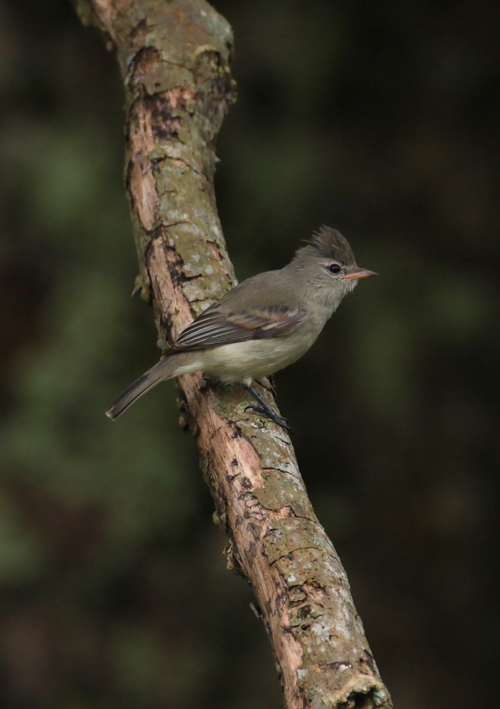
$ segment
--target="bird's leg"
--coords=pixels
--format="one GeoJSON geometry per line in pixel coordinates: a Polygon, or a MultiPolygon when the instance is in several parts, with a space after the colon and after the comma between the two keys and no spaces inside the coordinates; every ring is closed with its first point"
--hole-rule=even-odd
{"type": "Polygon", "coordinates": [[[243,385],[246,390],[253,396],[260,406],[258,407],[251,405],[248,407],[259,413],[263,414],[272,420],[281,427],[290,432],[291,428],[287,423],[285,418],[278,415],[265,401],[252,386],[243,385]]]}

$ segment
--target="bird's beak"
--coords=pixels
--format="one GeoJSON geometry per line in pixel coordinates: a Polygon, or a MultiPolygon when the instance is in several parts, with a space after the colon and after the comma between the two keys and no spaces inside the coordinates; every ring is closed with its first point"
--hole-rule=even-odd
{"type": "Polygon", "coordinates": [[[351,272],[343,276],[343,279],[357,279],[373,277],[378,275],[377,273],[370,270],[360,268],[356,268],[351,272]]]}

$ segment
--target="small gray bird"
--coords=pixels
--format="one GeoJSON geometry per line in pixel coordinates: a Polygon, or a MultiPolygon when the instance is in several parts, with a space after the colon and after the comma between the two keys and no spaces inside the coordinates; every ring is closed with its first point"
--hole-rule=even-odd
{"type": "Polygon", "coordinates": [[[241,383],[259,403],[259,410],[287,429],[286,421],[272,410],[252,386],[253,380],[268,376],[293,363],[308,351],[344,297],[353,290],[359,279],[378,275],[372,271],[357,267],[352,249],[346,239],[336,230],[323,226],[306,245],[297,251],[292,261],[282,269],[261,273],[242,282],[202,313],[187,327],[159,361],[136,381],[114,402],[106,413],[113,421],[140,397],[163,380],[198,370],[225,384],[241,383]]]}

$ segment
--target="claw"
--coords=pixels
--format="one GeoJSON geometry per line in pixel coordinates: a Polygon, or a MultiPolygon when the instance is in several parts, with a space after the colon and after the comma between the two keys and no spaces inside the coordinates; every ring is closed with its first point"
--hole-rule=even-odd
{"type": "Polygon", "coordinates": [[[284,417],[278,415],[271,409],[268,410],[258,406],[250,404],[245,408],[245,411],[250,410],[256,411],[255,412],[268,418],[284,429],[291,433],[292,429],[291,428],[284,417]]]}

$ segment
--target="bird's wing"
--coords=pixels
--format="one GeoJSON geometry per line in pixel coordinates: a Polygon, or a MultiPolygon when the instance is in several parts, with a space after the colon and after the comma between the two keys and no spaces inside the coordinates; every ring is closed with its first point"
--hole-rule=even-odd
{"type": "Polygon", "coordinates": [[[211,347],[257,339],[272,338],[286,335],[294,331],[305,316],[305,311],[297,307],[292,308],[281,305],[276,305],[232,309],[228,306],[222,307],[220,303],[216,303],[203,312],[197,319],[182,332],[176,342],[165,354],[173,354],[181,351],[205,349],[211,347]]]}

